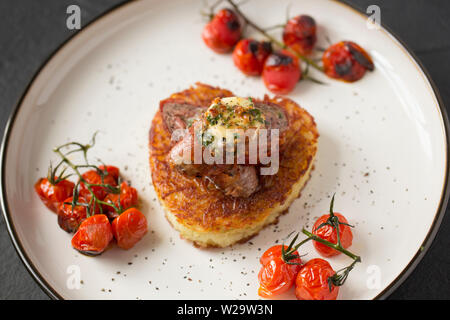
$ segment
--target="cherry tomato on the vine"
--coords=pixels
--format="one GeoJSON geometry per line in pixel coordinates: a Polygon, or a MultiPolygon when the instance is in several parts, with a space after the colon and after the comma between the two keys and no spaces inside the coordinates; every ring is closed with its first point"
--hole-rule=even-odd
{"type": "Polygon", "coordinates": [[[374,64],[369,54],[365,50],[355,43],[350,41],[343,41],[330,46],[324,53],[322,59],[324,71],[329,77],[351,82],[357,81],[362,78],[367,70],[372,71],[374,70],[374,64]]]}
{"type": "Polygon", "coordinates": [[[147,222],[146,218],[138,209],[134,208],[130,208],[118,216],[112,223],[112,231],[119,247],[123,249],[129,249],[134,246],[137,242],[141,240],[143,236],[147,233],[147,222]]]}
{"type": "Polygon", "coordinates": [[[333,276],[335,272],[327,261],[317,258],[309,261],[303,265],[297,275],[295,283],[296,285],[295,293],[298,300],[336,300],[339,290],[338,286],[331,285],[331,292],[328,281],[328,278],[333,276]]]}
{"type": "Polygon", "coordinates": [[[264,63],[266,59],[269,55],[271,53],[272,49],[270,42],[261,42],[251,39],[241,39],[238,43],[234,49],[232,55],[234,63],[244,74],[252,76],[256,76],[261,74],[263,69],[264,63]]]}
{"type": "MultiPolygon", "coordinates": [[[[258,293],[261,297],[269,298],[282,293],[290,289],[294,283],[297,274],[300,268],[301,261],[300,257],[288,261],[295,264],[289,264],[284,261],[282,255],[282,245],[277,245],[268,249],[261,257],[260,262],[262,265],[261,269],[258,275],[260,286],[258,293]]],[[[291,254],[299,256],[297,251],[296,251],[291,254]]],[[[284,250],[288,250],[288,246],[284,246],[284,250]]]]}
{"type": "MultiPolygon", "coordinates": [[[[111,186],[117,186],[117,183],[112,174],[104,175],[103,182],[100,174],[96,170],[90,170],[85,172],[82,176],[85,181],[90,184],[107,184],[111,186]]],[[[96,197],[100,200],[104,199],[108,193],[107,188],[100,186],[92,186],[91,188],[96,197]]],[[[91,198],[91,194],[84,183],[82,181],[80,184],[80,194],[89,202],[91,198]]]]}
{"type": "MultiPolygon", "coordinates": [[[[86,206],[80,205],[76,205],[74,208],[71,204],[67,204],[73,202],[73,196],[65,200],[60,206],[58,210],[58,223],[61,228],[67,232],[71,233],[76,231],[82,222],[86,219],[87,215],[87,210],[86,206]]],[[[77,203],[86,203],[85,199],[79,196],[77,203]]]]}
{"type": "Polygon", "coordinates": [[[72,246],[81,253],[88,255],[97,255],[102,253],[107,247],[113,237],[111,225],[106,215],[102,214],[98,214],[89,217],[83,221],[72,239],[72,246]]]}
{"type": "MultiPolygon", "coordinates": [[[[320,217],[315,223],[312,229],[312,233],[323,239],[335,244],[337,243],[337,230],[330,224],[321,225],[327,222],[330,217],[330,214],[327,214],[320,217]]],[[[341,224],[339,224],[339,234],[342,247],[346,249],[351,246],[353,238],[353,234],[346,218],[342,215],[338,213],[334,213],[334,216],[336,216],[341,224]]],[[[313,240],[314,247],[322,256],[327,257],[335,256],[342,253],[321,243],[313,240]]]]}
{"type": "Polygon", "coordinates": [[[285,44],[300,54],[305,55],[310,54],[317,40],[316,31],[316,24],[315,20],[311,17],[307,15],[300,15],[290,19],[287,23],[284,29],[283,34],[283,40],[285,44]]]}
{"type": "MultiPolygon", "coordinates": [[[[63,201],[72,195],[75,184],[68,180],[63,180],[53,185],[47,178],[42,178],[37,181],[34,187],[36,192],[44,204],[52,211],[57,212],[58,208],[63,201]]],[[[57,179],[57,177],[54,178],[57,179]]]]}
{"type": "Polygon", "coordinates": [[[100,170],[105,171],[114,178],[117,183],[120,174],[120,170],[117,167],[109,165],[103,166],[105,165],[100,165],[99,168],[100,170]]]}
{"type": "MultiPolygon", "coordinates": [[[[128,185],[125,181],[120,184],[120,207],[119,204],[119,194],[115,194],[111,193],[105,197],[104,201],[115,205],[119,210],[121,205],[123,211],[131,207],[136,207],[138,204],[138,193],[136,189],[128,185]]],[[[115,218],[118,214],[112,206],[104,205],[103,208],[104,210],[110,218],[115,218]]]]}
{"type": "Polygon", "coordinates": [[[298,58],[288,51],[283,50],[283,51],[273,53],[266,59],[263,70],[262,76],[266,87],[272,92],[276,94],[286,94],[293,90],[293,89],[301,77],[301,71],[298,58]]]}
{"type": "Polygon", "coordinates": [[[214,51],[218,53],[223,53],[230,52],[241,36],[241,24],[237,15],[235,12],[229,9],[223,9],[218,11],[211,21],[205,26],[202,33],[202,37],[206,45],[214,51]]]}

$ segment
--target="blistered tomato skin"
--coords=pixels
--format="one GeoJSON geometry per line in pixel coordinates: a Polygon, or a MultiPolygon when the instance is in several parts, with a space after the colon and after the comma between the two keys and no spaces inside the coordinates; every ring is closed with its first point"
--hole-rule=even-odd
{"type": "Polygon", "coordinates": [[[365,50],[355,43],[350,41],[343,41],[330,46],[324,53],[322,59],[324,71],[327,76],[348,82],[353,82],[362,78],[367,70],[372,71],[374,70],[374,64],[369,54],[365,50]]]}
{"type": "MultiPolygon", "coordinates": [[[[130,186],[129,186],[127,182],[122,182],[120,188],[120,207],[119,204],[119,194],[114,194],[110,193],[105,197],[104,202],[110,203],[114,204],[117,208],[124,210],[132,207],[136,207],[138,204],[138,193],[136,189],[130,186]]],[[[104,212],[108,215],[109,218],[116,218],[118,215],[112,206],[104,205],[103,208],[104,212]]]]}
{"type": "Polygon", "coordinates": [[[332,285],[331,292],[328,283],[328,278],[334,275],[335,273],[330,264],[324,260],[319,258],[317,259],[313,259],[309,261],[304,265],[303,265],[298,273],[295,283],[296,283],[296,288],[295,293],[298,300],[336,300],[339,291],[339,287],[332,285]]]}
{"type": "MultiPolygon", "coordinates": [[[[336,229],[329,225],[324,225],[318,229],[317,229],[321,224],[326,223],[330,216],[331,215],[327,214],[320,217],[315,223],[312,230],[312,233],[323,239],[335,244],[337,243],[337,234],[336,229]]],[[[353,237],[350,225],[339,224],[339,234],[342,247],[346,249],[350,247],[352,243],[353,237]]],[[[322,256],[327,257],[331,257],[342,253],[316,241],[312,241],[315,248],[322,256]]],[[[342,215],[338,213],[333,213],[338,218],[340,222],[348,224],[347,219],[342,215]]]]}
{"type": "Polygon", "coordinates": [[[241,24],[237,15],[235,12],[229,9],[221,9],[214,17],[204,28],[202,34],[203,40],[207,46],[217,53],[226,53],[231,51],[236,43],[238,42],[241,36],[241,24]]]}
{"type": "MultiPolygon", "coordinates": [[[[297,258],[289,261],[296,264],[287,264],[282,258],[282,245],[277,245],[268,249],[263,255],[260,260],[262,266],[258,276],[260,287],[257,294],[264,298],[271,298],[289,290],[293,285],[300,267],[301,259],[297,258]]],[[[293,254],[298,255],[297,250],[293,254]]],[[[285,250],[289,247],[284,246],[285,250]]]]}
{"type": "Polygon", "coordinates": [[[130,208],[118,216],[112,223],[112,231],[119,247],[123,249],[129,249],[131,248],[144,237],[148,230],[147,221],[145,217],[138,209],[134,208],[130,208]]]}
{"type": "Polygon", "coordinates": [[[82,253],[88,255],[99,255],[105,250],[113,238],[111,225],[106,215],[102,214],[98,214],[89,217],[83,221],[72,239],[72,247],[82,253]]]}
{"type": "MultiPolygon", "coordinates": [[[[61,203],[66,199],[72,196],[75,185],[73,182],[67,180],[63,180],[54,185],[46,178],[42,178],[37,181],[34,187],[36,192],[44,204],[51,210],[56,213],[61,203]]],[[[57,177],[54,178],[57,179],[57,177]]]]}
{"type": "Polygon", "coordinates": [[[271,52],[272,50],[270,42],[261,42],[251,39],[241,39],[238,43],[234,49],[232,57],[235,65],[245,74],[251,76],[256,76],[261,75],[265,61],[271,52]]]}
{"type": "Polygon", "coordinates": [[[292,91],[301,77],[301,71],[298,60],[293,54],[284,50],[282,51],[273,53],[266,59],[263,70],[262,76],[266,87],[272,92],[276,94],[286,94],[292,91]]]}
{"type": "MultiPolygon", "coordinates": [[[[67,232],[71,233],[76,231],[82,222],[86,219],[87,215],[87,211],[86,207],[81,205],[76,205],[74,208],[71,204],[67,204],[73,202],[73,197],[70,197],[60,204],[58,211],[58,223],[61,228],[67,232]]],[[[79,197],[77,202],[82,203],[86,203],[85,198],[79,197]]]]}
{"type": "Polygon", "coordinates": [[[317,40],[316,31],[316,24],[315,20],[311,17],[307,15],[299,15],[289,20],[284,29],[283,34],[283,40],[285,44],[294,50],[298,53],[302,55],[307,55],[311,53],[315,45],[317,40]]]}
{"type": "MultiPolygon", "coordinates": [[[[107,184],[113,186],[117,186],[117,182],[112,174],[105,175],[103,181],[100,174],[95,170],[90,170],[85,172],[82,176],[85,181],[90,184],[107,184]]],[[[104,187],[100,186],[92,186],[91,188],[93,192],[99,200],[103,200],[106,196],[108,194],[108,190],[104,187]]],[[[88,201],[90,202],[91,194],[87,188],[84,183],[80,183],[80,195],[84,197],[88,201]]]]}
{"type": "Polygon", "coordinates": [[[100,165],[99,168],[100,170],[105,171],[110,175],[113,177],[117,184],[119,176],[120,175],[120,171],[117,167],[109,165],[100,165]]]}

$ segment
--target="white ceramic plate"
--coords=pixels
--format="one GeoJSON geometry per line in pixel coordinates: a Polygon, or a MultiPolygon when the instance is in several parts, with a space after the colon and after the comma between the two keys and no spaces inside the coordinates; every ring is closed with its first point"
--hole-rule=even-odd
{"type": "MultiPolygon", "coordinates": [[[[447,154],[446,121],[433,88],[419,65],[396,39],[385,30],[368,30],[364,16],[347,6],[333,1],[249,1],[242,9],[266,27],[284,21],[286,6],[291,3],[291,14],[311,14],[319,24],[319,44],[326,45],[324,34],[335,42],[346,39],[355,41],[368,50],[374,59],[377,69],[355,84],[346,84],[315,75],[329,84],[325,87],[304,80],[289,96],[309,111],[316,119],[320,134],[318,154],[314,172],[301,198],[295,201],[288,214],[282,217],[278,225],[269,227],[249,242],[226,249],[200,250],[180,238],[165,219],[151,186],[147,144],[149,126],[161,99],[198,81],[227,88],[239,95],[260,97],[267,92],[260,78],[247,78],[234,67],[230,55],[216,55],[203,44],[200,35],[204,23],[200,17],[201,1],[148,1],[126,4],[105,15],[87,27],[57,51],[32,82],[11,119],[3,145],[2,168],[3,207],[12,238],[22,259],[36,279],[52,297],[76,299],[178,299],[257,299],[258,258],[263,251],[295,229],[311,225],[314,219],[327,211],[331,194],[336,193],[335,209],[343,213],[355,225],[353,251],[361,255],[363,262],[357,266],[340,292],[340,299],[369,299],[385,296],[402,281],[420,259],[432,240],[446,206],[447,154]],[[55,215],[45,208],[33,191],[34,182],[45,174],[50,159],[55,159],[51,148],[69,140],[87,142],[95,130],[100,130],[97,147],[90,154],[119,167],[138,189],[151,232],[133,249],[126,251],[114,248],[95,258],[85,257],[69,247],[71,236],[57,227],[55,215]],[[73,281],[78,269],[82,283],[77,289],[73,281]]],[[[335,270],[348,264],[349,260],[342,256],[329,260],[335,270]]],[[[318,255],[309,243],[302,252],[308,252],[306,260],[318,255]]],[[[294,298],[292,291],[281,298],[294,298]]]]}

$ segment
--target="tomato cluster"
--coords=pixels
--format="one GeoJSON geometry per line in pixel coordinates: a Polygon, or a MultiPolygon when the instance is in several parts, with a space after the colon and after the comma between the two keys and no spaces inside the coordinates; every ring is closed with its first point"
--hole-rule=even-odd
{"type": "MultiPolygon", "coordinates": [[[[277,245],[270,248],[263,254],[260,260],[262,266],[258,276],[260,286],[258,293],[261,297],[270,298],[287,291],[295,285],[295,294],[298,300],[334,300],[337,298],[340,286],[344,282],[333,281],[337,274],[326,260],[319,258],[312,259],[303,264],[300,256],[297,250],[302,243],[296,246],[294,245],[297,235],[289,246],[281,245],[277,245]]],[[[338,231],[340,243],[342,248],[346,249],[351,246],[353,237],[350,226],[344,216],[338,213],[333,212],[331,203],[330,210],[330,214],[323,215],[315,222],[311,234],[332,244],[338,244],[338,231]],[[333,227],[333,222],[338,224],[339,228],[333,227]]],[[[314,246],[318,253],[325,257],[330,257],[342,253],[320,242],[313,240],[314,246]]]]}
{"type": "Polygon", "coordinates": [[[282,37],[283,42],[279,42],[267,34],[265,30],[257,26],[244,17],[241,11],[235,7],[237,12],[230,9],[220,9],[203,29],[202,37],[206,45],[217,53],[227,53],[232,51],[234,65],[246,75],[251,76],[262,76],[265,86],[272,92],[276,94],[287,94],[293,90],[297,82],[302,79],[302,71],[299,58],[321,70],[329,77],[349,82],[359,80],[367,70],[373,71],[374,67],[373,63],[368,53],[354,42],[343,41],[329,47],[324,53],[322,59],[323,67],[318,66],[314,61],[306,57],[313,52],[317,39],[317,26],[314,18],[308,15],[299,15],[292,18],[284,25],[282,37]],[[270,42],[263,42],[250,38],[243,38],[242,20],[251,25],[258,31],[271,40],[270,42]],[[283,50],[273,50],[272,44],[277,44],[283,50]]]}
{"type": "Polygon", "coordinates": [[[71,241],[73,248],[84,254],[91,255],[101,254],[109,245],[114,238],[120,248],[127,249],[133,247],[147,233],[147,219],[137,208],[138,204],[138,194],[136,189],[132,187],[126,182],[120,182],[120,173],[118,168],[114,166],[100,166],[94,169],[84,172],[76,185],[67,179],[60,179],[53,177],[39,179],[35,185],[35,190],[45,205],[57,214],[59,227],[70,233],[75,233],[71,241]]]}

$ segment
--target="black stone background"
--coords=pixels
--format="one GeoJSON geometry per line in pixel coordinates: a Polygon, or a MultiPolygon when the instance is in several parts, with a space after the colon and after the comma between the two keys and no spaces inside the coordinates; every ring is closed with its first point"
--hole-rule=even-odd
{"type": "MultiPolygon", "coordinates": [[[[80,6],[82,13],[82,26],[123,1],[114,0],[0,0],[0,127],[3,131],[11,110],[20,97],[33,75],[54,50],[74,33],[65,27],[67,5],[76,4],[80,6]]],[[[430,74],[440,92],[445,106],[450,107],[450,27],[450,1],[444,0],[346,0],[364,12],[370,4],[377,4],[381,9],[381,21],[403,40],[418,57],[430,74]]],[[[447,211],[436,239],[422,261],[411,275],[389,298],[393,299],[450,299],[450,215],[447,211]]],[[[22,264],[13,247],[6,229],[4,218],[0,215],[0,299],[48,299],[47,295],[38,286],[22,264]]]]}

